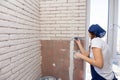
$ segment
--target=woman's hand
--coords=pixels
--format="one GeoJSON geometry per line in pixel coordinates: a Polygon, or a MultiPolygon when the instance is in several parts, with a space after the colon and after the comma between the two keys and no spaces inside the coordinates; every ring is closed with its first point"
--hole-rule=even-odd
{"type": "Polygon", "coordinates": [[[89,52],[85,50],[82,44],[80,39],[76,39],[78,40],[75,40],[76,44],[77,44],[80,51],[82,55],[83,56],[84,56],[88,57],[89,53],[89,52]]]}
{"type": "Polygon", "coordinates": [[[75,40],[75,42],[78,44],[76,45],[81,45],[81,41],[78,39],[79,40],[75,40]]]}
{"type": "Polygon", "coordinates": [[[77,59],[82,59],[84,55],[83,56],[80,52],[76,52],[74,55],[74,58],[77,59]]]}

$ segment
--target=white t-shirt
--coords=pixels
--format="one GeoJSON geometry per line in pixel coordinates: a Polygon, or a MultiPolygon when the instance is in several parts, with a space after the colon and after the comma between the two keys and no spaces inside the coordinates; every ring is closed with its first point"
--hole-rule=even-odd
{"type": "Polygon", "coordinates": [[[101,38],[98,37],[93,39],[92,38],[91,43],[90,54],[90,58],[94,58],[93,52],[92,51],[92,47],[102,48],[100,49],[102,49],[102,53],[104,61],[104,64],[102,69],[98,68],[94,66],[94,68],[98,74],[107,79],[108,80],[109,80],[113,79],[114,75],[112,71],[112,67],[111,60],[113,55],[112,54],[110,51],[108,46],[106,42],[101,39],[101,38]]]}

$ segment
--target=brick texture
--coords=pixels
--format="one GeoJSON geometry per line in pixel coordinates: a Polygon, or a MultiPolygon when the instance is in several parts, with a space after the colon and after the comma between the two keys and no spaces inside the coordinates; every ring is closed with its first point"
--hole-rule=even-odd
{"type": "Polygon", "coordinates": [[[41,61],[40,48],[40,44],[39,39],[40,41],[40,31],[39,14],[40,16],[39,9],[40,9],[39,6],[40,5],[39,0],[1,0],[0,3],[0,80],[35,80],[41,74],[40,67],[41,61]]]}
{"type": "Polygon", "coordinates": [[[40,3],[40,19],[41,35],[40,35],[42,40],[48,39],[53,40],[67,40],[65,39],[69,40],[73,37],[76,36],[81,37],[85,37],[85,28],[86,24],[85,26],[86,20],[86,0],[41,0],[40,3]]]}
{"type": "Polygon", "coordinates": [[[73,36],[85,37],[86,9],[86,0],[1,0],[0,3],[0,80],[34,80],[39,76],[41,76],[41,59],[42,61],[41,54],[41,45],[40,40],[70,40],[73,36]]]}

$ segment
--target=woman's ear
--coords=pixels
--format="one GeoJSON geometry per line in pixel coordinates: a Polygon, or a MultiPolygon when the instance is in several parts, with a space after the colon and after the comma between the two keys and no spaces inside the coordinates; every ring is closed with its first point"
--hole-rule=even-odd
{"type": "Polygon", "coordinates": [[[90,32],[89,31],[89,35],[91,39],[95,38],[96,36],[94,33],[90,32]]]}

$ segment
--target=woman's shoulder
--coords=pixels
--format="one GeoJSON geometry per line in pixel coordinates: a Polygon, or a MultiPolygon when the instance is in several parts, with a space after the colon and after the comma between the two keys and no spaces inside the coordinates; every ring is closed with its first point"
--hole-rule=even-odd
{"type": "Polygon", "coordinates": [[[106,44],[106,42],[102,39],[98,37],[93,39],[92,38],[91,43],[102,44],[106,44]]]}
{"type": "Polygon", "coordinates": [[[96,37],[98,38],[94,38],[91,43],[101,44],[104,45],[108,45],[102,38],[96,37]]]}
{"type": "Polygon", "coordinates": [[[91,46],[102,48],[107,45],[104,40],[98,37],[99,38],[96,38],[92,39],[91,44],[91,46]]]}
{"type": "Polygon", "coordinates": [[[103,41],[101,38],[97,37],[95,38],[94,39],[93,37],[92,42],[96,41],[94,42],[99,41],[103,41]]]}

